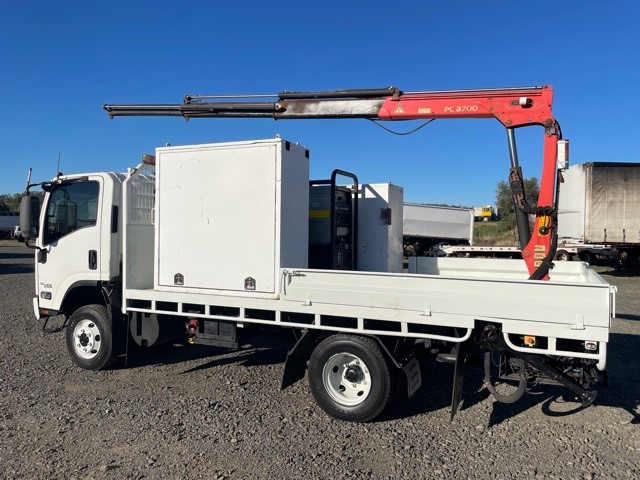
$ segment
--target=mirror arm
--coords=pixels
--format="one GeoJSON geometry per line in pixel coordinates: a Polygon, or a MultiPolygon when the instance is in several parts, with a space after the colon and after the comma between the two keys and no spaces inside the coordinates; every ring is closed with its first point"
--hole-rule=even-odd
{"type": "Polygon", "coordinates": [[[47,250],[35,245],[29,245],[29,239],[25,238],[24,244],[27,248],[39,251],[47,250]]]}

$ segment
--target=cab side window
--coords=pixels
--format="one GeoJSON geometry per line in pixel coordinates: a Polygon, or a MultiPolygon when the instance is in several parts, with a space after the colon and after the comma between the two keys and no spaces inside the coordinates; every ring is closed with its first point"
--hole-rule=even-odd
{"type": "Polygon", "coordinates": [[[79,229],[96,225],[99,199],[99,182],[92,181],[63,184],[57,185],[51,190],[46,212],[44,228],[44,243],[49,244],[79,229]]]}

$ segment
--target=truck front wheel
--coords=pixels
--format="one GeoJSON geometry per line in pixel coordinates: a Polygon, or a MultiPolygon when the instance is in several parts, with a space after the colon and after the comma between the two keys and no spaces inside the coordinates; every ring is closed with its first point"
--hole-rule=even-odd
{"type": "Polygon", "coordinates": [[[308,371],[310,389],[318,405],[331,417],[341,420],[359,422],[366,422],[374,419],[388,406],[392,396],[393,375],[398,373],[392,369],[376,341],[369,338],[343,334],[338,334],[327,338],[316,347],[311,356],[308,371]]]}
{"type": "Polygon", "coordinates": [[[557,250],[556,254],[555,255],[555,260],[560,261],[569,261],[572,259],[570,254],[565,250],[557,250]]]}
{"type": "Polygon", "coordinates": [[[115,359],[113,352],[113,339],[112,330],[107,310],[103,305],[94,304],[81,307],[72,314],[67,325],[66,337],[67,349],[74,363],[82,368],[90,370],[99,370],[108,367],[115,359]]]}

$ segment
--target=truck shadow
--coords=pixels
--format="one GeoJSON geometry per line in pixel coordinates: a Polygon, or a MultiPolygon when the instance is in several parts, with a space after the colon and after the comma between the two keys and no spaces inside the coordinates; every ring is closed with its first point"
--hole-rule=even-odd
{"type": "MultiPolygon", "coordinates": [[[[518,403],[511,405],[503,404],[495,402],[490,416],[489,427],[496,425],[529,409],[539,405],[542,413],[549,417],[562,417],[577,414],[586,408],[563,387],[547,386],[543,391],[526,394],[518,403]]],[[[617,388],[611,384],[608,388],[599,390],[599,394],[592,406],[587,408],[595,408],[599,406],[603,406],[622,409],[629,413],[632,417],[628,424],[640,424],[640,414],[637,410],[640,403],[640,397],[636,388],[634,401],[622,397],[624,389],[617,388]]]]}
{"type": "MultiPolygon", "coordinates": [[[[422,415],[444,409],[450,409],[451,402],[453,374],[454,370],[452,365],[439,363],[432,359],[428,359],[420,363],[422,374],[422,385],[412,398],[406,398],[406,381],[402,382],[399,393],[394,405],[386,411],[377,421],[389,421],[422,415]]],[[[470,400],[474,405],[486,399],[489,395],[488,391],[480,391],[476,388],[478,382],[475,368],[466,368],[464,388],[464,403],[462,408],[468,408],[470,400]]]]}
{"type": "Polygon", "coordinates": [[[0,275],[9,274],[17,274],[30,273],[34,272],[34,255],[32,250],[28,250],[24,247],[24,252],[15,252],[15,247],[19,247],[20,245],[16,243],[18,245],[10,247],[12,251],[6,251],[5,248],[0,248],[0,275]]]}
{"type": "MultiPolygon", "coordinates": [[[[189,361],[205,361],[182,371],[183,375],[202,370],[234,364],[250,367],[280,364],[284,365],[288,350],[293,346],[293,341],[281,336],[257,336],[238,350],[198,345],[162,345],[132,352],[127,362],[127,368],[161,364],[174,364],[189,361]]],[[[583,408],[565,387],[546,386],[531,390],[514,404],[504,404],[496,402],[484,386],[483,369],[470,360],[466,368],[463,401],[459,411],[461,413],[483,402],[493,402],[487,427],[492,427],[534,408],[539,408],[543,414],[549,417],[560,417],[576,414],[583,408]]],[[[609,386],[600,389],[594,405],[623,409],[632,416],[631,424],[640,424],[640,370],[628,367],[628,361],[640,348],[640,335],[611,334],[608,366],[609,386]]],[[[452,390],[453,366],[436,362],[432,358],[421,362],[424,383],[412,399],[408,399],[401,389],[406,389],[406,384],[402,382],[398,397],[392,406],[375,421],[384,422],[408,418],[450,408],[452,390]]]]}
{"type": "Polygon", "coordinates": [[[284,362],[288,351],[293,345],[293,341],[260,337],[253,337],[251,341],[244,344],[237,350],[221,347],[198,345],[176,345],[169,343],[143,349],[138,348],[130,350],[126,363],[126,368],[132,368],[163,364],[176,364],[191,361],[210,359],[209,361],[183,371],[181,374],[232,364],[237,364],[248,366],[272,365],[284,362]]]}
{"type": "Polygon", "coordinates": [[[0,263],[0,275],[13,274],[17,274],[34,273],[34,267],[32,264],[18,263],[0,263]]]}
{"type": "MultiPolygon", "coordinates": [[[[634,424],[640,424],[640,370],[629,365],[629,358],[634,358],[640,349],[640,336],[636,335],[614,333],[609,336],[607,369],[608,373],[608,386],[598,389],[598,395],[593,406],[604,406],[623,410],[629,413],[632,417],[629,423],[634,424]]],[[[538,390],[527,394],[518,402],[511,405],[494,403],[490,421],[490,426],[498,424],[507,419],[539,405],[543,413],[550,417],[560,417],[575,414],[583,409],[580,402],[564,387],[546,386],[538,390]]]]}
{"type": "MultiPolygon", "coordinates": [[[[465,371],[465,377],[463,402],[459,411],[463,412],[480,403],[488,401],[493,403],[489,420],[488,427],[494,426],[533,408],[540,408],[542,413],[549,417],[560,417],[576,414],[583,409],[582,405],[565,387],[555,386],[545,386],[529,390],[520,400],[513,404],[505,404],[496,402],[485,387],[482,368],[470,362],[465,371]]],[[[608,353],[608,367],[609,385],[599,389],[594,406],[605,406],[624,410],[631,415],[630,424],[640,424],[640,370],[634,367],[629,369],[628,359],[633,357],[640,348],[640,335],[611,334],[608,353]]],[[[449,410],[451,401],[453,370],[452,366],[426,362],[421,365],[423,372],[423,385],[412,399],[399,398],[395,407],[381,417],[380,422],[426,414],[445,408],[449,410]]]]}
{"type": "Polygon", "coordinates": [[[636,265],[631,266],[621,266],[618,268],[611,268],[607,270],[599,270],[598,272],[599,274],[613,277],[635,277],[640,276],[640,268],[636,265]]]}
{"type": "MultiPolygon", "coordinates": [[[[201,365],[185,370],[180,374],[186,374],[201,370],[205,370],[211,368],[231,364],[236,364],[249,367],[256,366],[262,366],[278,364],[283,364],[287,353],[287,349],[265,348],[248,347],[244,348],[230,356],[222,357],[217,357],[201,365]]],[[[222,353],[229,353],[228,349],[227,351],[222,353]]]]}
{"type": "Polygon", "coordinates": [[[28,250],[24,248],[25,251],[20,253],[12,252],[7,252],[0,249],[0,260],[9,259],[25,259],[34,260],[34,255],[33,250],[28,250]]]}

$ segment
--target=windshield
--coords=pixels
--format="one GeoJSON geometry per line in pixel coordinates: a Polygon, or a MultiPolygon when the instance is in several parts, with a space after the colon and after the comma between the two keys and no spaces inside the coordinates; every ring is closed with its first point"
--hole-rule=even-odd
{"type": "Polygon", "coordinates": [[[96,225],[99,195],[99,183],[95,181],[79,182],[56,185],[51,190],[47,207],[44,228],[44,243],[49,244],[79,229],[96,225]]]}

